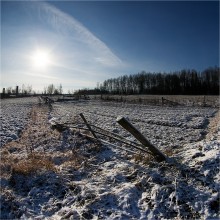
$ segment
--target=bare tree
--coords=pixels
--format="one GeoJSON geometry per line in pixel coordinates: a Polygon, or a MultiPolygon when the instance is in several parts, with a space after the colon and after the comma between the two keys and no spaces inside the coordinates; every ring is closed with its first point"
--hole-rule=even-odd
{"type": "Polygon", "coordinates": [[[48,84],[47,90],[47,94],[51,95],[54,94],[55,88],[56,87],[52,84],[50,84],[49,86],[48,84]]]}
{"type": "Polygon", "coordinates": [[[29,85],[22,84],[22,86],[21,93],[24,94],[31,94],[32,92],[32,85],[27,84],[29,85]]]}
{"type": "Polygon", "coordinates": [[[6,87],[6,91],[8,94],[12,94],[12,87],[8,87],[7,89],[6,87]]]}
{"type": "Polygon", "coordinates": [[[62,84],[60,84],[59,87],[58,91],[59,89],[59,94],[62,94],[63,93],[62,84]]]}

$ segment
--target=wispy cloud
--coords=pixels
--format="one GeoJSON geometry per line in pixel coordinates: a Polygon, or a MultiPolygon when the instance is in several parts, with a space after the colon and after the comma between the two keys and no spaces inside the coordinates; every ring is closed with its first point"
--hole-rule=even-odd
{"type": "Polygon", "coordinates": [[[43,78],[52,80],[56,80],[59,78],[57,77],[52,76],[44,74],[43,74],[36,72],[29,72],[25,74],[32,77],[34,77],[43,78]]]}
{"type": "Polygon", "coordinates": [[[45,21],[51,25],[55,30],[64,35],[71,36],[79,41],[83,42],[85,44],[91,49],[94,54],[93,57],[93,61],[106,66],[113,66],[122,65],[122,62],[119,57],[116,56],[111,50],[103,41],[98,38],[82,24],[73,17],[67,14],[48,3],[42,2],[38,2],[38,10],[39,16],[45,23],[45,21]]]}
{"type": "Polygon", "coordinates": [[[2,53],[1,80],[0,87],[5,87],[24,83],[33,85],[33,88],[43,89],[43,86],[51,83],[58,84],[63,83],[63,88],[73,89],[87,87],[94,88],[97,82],[101,82],[108,78],[113,76],[127,67],[127,63],[121,61],[119,57],[100,39],[86,27],[70,15],[53,6],[52,4],[39,1],[19,1],[16,7],[17,16],[11,17],[9,13],[5,13],[5,22],[2,28],[2,53]],[[51,54],[51,61],[46,69],[36,70],[33,64],[32,55],[36,49],[48,50],[51,54]],[[8,25],[6,21],[11,21],[11,19],[18,25],[8,25]]]}

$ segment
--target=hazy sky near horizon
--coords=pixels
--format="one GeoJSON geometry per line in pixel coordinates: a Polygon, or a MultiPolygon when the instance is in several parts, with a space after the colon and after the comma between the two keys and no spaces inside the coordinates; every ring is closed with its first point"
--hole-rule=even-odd
{"type": "Polygon", "coordinates": [[[210,66],[219,66],[219,1],[80,1],[1,1],[1,88],[25,84],[33,85],[33,89],[42,91],[45,86],[52,83],[57,86],[61,83],[65,91],[87,87],[94,88],[98,82],[102,82],[107,79],[126,74],[134,74],[144,70],[148,72],[169,72],[184,69],[194,69],[201,71],[210,66]]]}

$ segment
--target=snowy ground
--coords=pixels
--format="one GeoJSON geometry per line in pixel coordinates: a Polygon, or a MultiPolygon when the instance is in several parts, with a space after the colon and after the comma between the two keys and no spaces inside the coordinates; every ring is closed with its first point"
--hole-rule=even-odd
{"type": "MultiPolygon", "coordinates": [[[[1,219],[100,219],[215,219],[219,218],[219,148],[220,144],[219,133],[219,118],[218,109],[214,108],[143,106],[120,103],[109,103],[94,101],[85,101],[69,103],[55,103],[51,109],[44,105],[38,106],[36,99],[24,99],[20,101],[16,100],[5,101],[2,107],[2,128],[10,128],[15,133],[17,127],[21,126],[25,127],[17,140],[11,140],[1,147],[1,219]],[[107,144],[100,145],[82,136],[79,129],[73,132],[69,129],[61,131],[51,128],[50,121],[55,121],[74,125],[83,124],[78,114],[82,112],[90,123],[108,130],[134,141],[133,137],[117,124],[116,119],[119,115],[127,117],[149,140],[170,157],[166,162],[158,163],[151,156],[138,152],[134,154],[107,144]],[[20,110],[23,114],[18,114],[13,122],[13,115],[20,110]]],[[[7,142],[11,130],[3,129],[1,134],[7,142]]]]}
{"type": "Polygon", "coordinates": [[[1,139],[0,143],[0,147],[5,144],[5,143],[10,141],[15,140],[19,137],[21,132],[24,128],[25,126],[28,122],[29,117],[28,113],[29,113],[34,103],[35,104],[36,104],[38,99],[36,98],[18,98],[16,99],[0,99],[0,114],[1,128],[0,135],[1,139]]]}
{"type": "Polygon", "coordinates": [[[56,121],[72,123],[70,122],[76,123],[76,115],[83,113],[87,120],[92,124],[114,132],[130,139],[134,140],[121,126],[117,124],[116,119],[119,116],[128,117],[132,124],[136,126],[151,142],[162,149],[166,147],[181,147],[183,144],[196,142],[203,139],[206,133],[206,128],[209,122],[209,119],[215,115],[217,109],[213,108],[185,107],[171,107],[153,106],[137,105],[122,103],[100,102],[85,102],[58,104],[54,105],[51,115],[52,117],[56,118],[56,121]]]}

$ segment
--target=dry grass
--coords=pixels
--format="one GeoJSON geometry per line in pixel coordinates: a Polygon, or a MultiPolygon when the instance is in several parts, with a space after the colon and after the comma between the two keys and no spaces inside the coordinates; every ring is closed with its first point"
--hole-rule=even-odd
{"type": "Polygon", "coordinates": [[[77,169],[81,167],[84,162],[85,164],[88,159],[75,150],[68,150],[64,152],[58,152],[60,151],[55,152],[52,154],[51,155],[51,162],[52,160],[53,164],[56,164],[57,172],[60,172],[58,171],[66,168],[70,168],[77,169]]]}
{"type": "MultiPolygon", "coordinates": [[[[75,130],[70,140],[67,140],[69,147],[65,149],[62,145],[64,136],[61,132],[52,129],[48,124],[48,107],[42,105],[33,107],[33,108],[30,114],[30,121],[26,128],[23,132],[19,140],[11,142],[5,145],[0,151],[2,157],[0,162],[1,172],[1,176],[7,176],[13,173],[27,175],[45,170],[51,170],[55,172],[59,172],[59,165],[63,168],[68,167],[77,168],[88,165],[88,158],[82,154],[87,151],[94,155],[98,153],[102,148],[99,142],[92,141],[88,138],[89,132],[82,134],[75,130]],[[55,148],[52,151],[51,148],[55,148]]],[[[137,162],[148,164],[154,159],[152,155],[140,153],[133,155],[132,159],[137,162]]],[[[171,156],[174,154],[171,148],[164,151],[167,156],[171,156]]]]}
{"type": "Polygon", "coordinates": [[[42,155],[33,154],[28,157],[28,158],[21,160],[16,163],[13,163],[11,169],[13,174],[18,174],[27,175],[39,172],[40,171],[48,171],[46,170],[54,171],[55,173],[56,169],[55,166],[52,162],[50,158],[51,157],[42,157],[42,155]]]}
{"type": "Polygon", "coordinates": [[[41,170],[51,170],[55,171],[55,167],[50,158],[43,152],[34,152],[35,149],[44,138],[48,132],[48,128],[45,124],[47,110],[45,107],[40,109],[34,106],[30,114],[30,121],[25,130],[23,131],[19,140],[8,143],[1,149],[0,148],[1,158],[0,164],[1,170],[1,176],[7,177],[13,173],[17,173],[27,175],[31,173],[37,172],[41,170]]]}
{"type": "MultiPolygon", "coordinates": [[[[140,152],[138,153],[133,155],[132,158],[135,162],[140,163],[140,162],[146,165],[152,163],[150,162],[155,161],[155,157],[153,155],[142,152],[140,152]]],[[[167,157],[171,157],[175,155],[175,153],[176,153],[174,149],[170,148],[165,148],[167,149],[162,150],[162,154],[163,152],[167,157]]]]}
{"type": "Polygon", "coordinates": [[[136,163],[142,163],[146,165],[148,164],[153,160],[155,160],[153,156],[149,154],[141,152],[138,153],[133,155],[132,158],[136,163]]]}
{"type": "Polygon", "coordinates": [[[168,157],[172,157],[175,153],[173,149],[171,148],[167,148],[162,152],[168,157]]]}
{"type": "Polygon", "coordinates": [[[1,168],[1,177],[8,177],[13,174],[17,174],[28,175],[32,173],[36,173],[39,171],[47,170],[56,171],[55,165],[52,162],[50,157],[39,154],[33,153],[35,154],[30,154],[27,158],[23,158],[18,155],[14,154],[12,154],[6,149],[4,149],[1,153],[0,170],[1,168]]]}
{"type": "MultiPolygon", "coordinates": [[[[210,121],[208,128],[208,134],[206,135],[206,139],[209,139],[207,140],[211,139],[214,133],[219,133],[216,131],[218,131],[220,124],[220,110],[218,110],[218,111],[215,115],[210,121]]],[[[218,137],[219,138],[220,140],[220,137],[218,137]]]]}
{"type": "Polygon", "coordinates": [[[0,150],[1,156],[0,164],[1,172],[0,176],[7,178],[15,174],[27,175],[48,170],[53,171],[59,173],[59,166],[63,167],[61,168],[70,167],[76,169],[86,164],[88,159],[81,154],[85,151],[91,148],[93,150],[97,148],[96,144],[91,142],[86,148],[85,142],[89,142],[81,135],[73,135],[71,139],[65,140],[63,133],[51,128],[48,122],[48,107],[42,105],[40,106],[34,106],[30,114],[30,120],[24,131],[23,131],[19,140],[8,143],[0,150]],[[63,145],[66,140],[68,148],[64,147],[63,145]]]}

